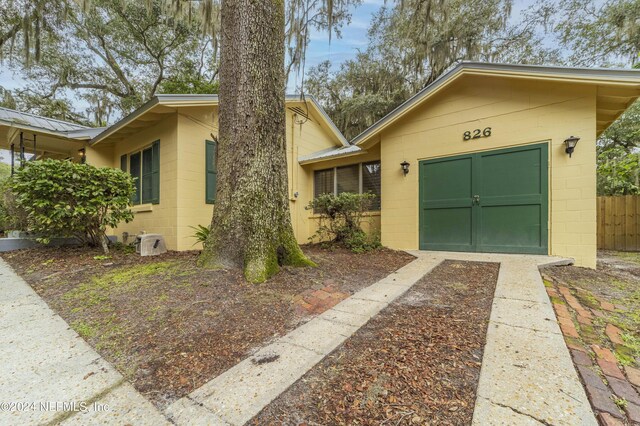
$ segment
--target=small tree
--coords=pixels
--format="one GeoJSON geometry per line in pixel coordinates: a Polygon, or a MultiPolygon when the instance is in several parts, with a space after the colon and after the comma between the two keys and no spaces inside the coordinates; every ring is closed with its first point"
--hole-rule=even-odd
{"type": "Polygon", "coordinates": [[[84,244],[99,246],[107,253],[108,249],[106,234],[106,227],[116,227],[121,221],[128,222],[134,218],[129,208],[131,197],[134,191],[133,180],[129,175],[117,169],[107,168],[98,168],[84,164],[78,164],[67,161],[45,160],[29,163],[15,174],[11,182],[11,189],[16,198],[17,205],[26,211],[29,230],[40,235],[39,241],[46,243],[53,237],[74,237],[84,244]]]}
{"type": "Polygon", "coordinates": [[[311,201],[308,208],[313,209],[315,213],[320,214],[320,219],[318,230],[310,239],[341,244],[355,252],[362,252],[381,247],[378,235],[367,235],[362,228],[366,212],[370,211],[376,196],[370,193],[364,194],[357,194],[345,192],[338,195],[324,194],[311,201]]]}

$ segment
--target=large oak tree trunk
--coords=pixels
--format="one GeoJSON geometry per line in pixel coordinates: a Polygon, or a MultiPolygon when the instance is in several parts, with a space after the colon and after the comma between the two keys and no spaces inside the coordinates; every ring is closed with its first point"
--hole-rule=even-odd
{"type": "Polygon", "coordinates": [[[219,107],[218,186],[210,234],[200,257],[200,265],[207,267],[242,267],[248,282],[263,282],[279,270],[279,265],[313,265],[304,255],[295,240],[290,215],[287,184],[285,111],[284,48],[284,0],[223,0],[221,11],[221,49],[219,107]]]}

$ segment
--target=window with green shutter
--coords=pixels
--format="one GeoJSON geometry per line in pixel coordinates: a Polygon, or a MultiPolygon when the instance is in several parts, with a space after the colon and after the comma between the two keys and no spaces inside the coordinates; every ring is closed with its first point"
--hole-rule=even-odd
{"type": "Polygon", "coordinates": [[[159,141],[155,141],[152,146],[142,151],[142,203],[151,203],[155,204],[159,203],[159,141]]]}
{"type": "Polygon", "coordinates": [[[206,140],[205,150],[206,170],[206,204],[214,204],[216,199],[217,179],[217,145],[215,141],[206,140]]]}
{"type": "MultiPolygon", "coordinates": [[[[149,203],[158,204],[160,192],[160,174],[159,170],[160,166],[160,156],[159,141],[155,141],[151,146],[142,150],[128,155],[129,161],[129,172],[135,180],[134,186],[135,190],[132,200],[132,204],[149,203]]],[[[126,172],[127,155],[121,156],[121,169],[126,172]]]]}

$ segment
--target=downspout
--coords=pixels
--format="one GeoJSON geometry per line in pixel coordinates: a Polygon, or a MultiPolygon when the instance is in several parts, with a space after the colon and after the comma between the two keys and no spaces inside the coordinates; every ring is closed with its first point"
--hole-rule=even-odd
{"type": "Polygon", "coordinates": [[[296,113],[292,114],[291,127],[291,188],[289,188],[290,196],[290,200],[295,200],[294,196],[295,176],[294,177],[295,169],[294,163],[295,157],[295,125],[296,113]]]}

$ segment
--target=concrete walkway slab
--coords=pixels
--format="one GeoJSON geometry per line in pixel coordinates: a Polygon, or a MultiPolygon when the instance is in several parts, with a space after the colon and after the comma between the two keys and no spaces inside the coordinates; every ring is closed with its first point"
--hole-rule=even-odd
{"type": "Polygon", "coordinates": [[[122,375],[103,359],[58,316],[46,304],[4,261],[0,258],[0,360],[0,403],[16,403],[12,410],[0,410],[0,424],[40,424],[55,423],[65,420],[70,421],[84,410],[91,411],[95,401],[104,409],[91,415],[90,423],[127,424],[166,424],[166,419],[152,404],[124,382],[122,375]],[[127,397],[118,397],[124,392],[127,397]],[[103,404],[108,402],[108,411],[103,404]]]}
{"type": "Polygon", "coordinates": [[[473,425],[524,425],[533,424],[556,425],[598,425],[579,379],[559,328],[550,302],[545,291],[538,267],[545,264],[567,264],[565,259],[541,256],[466,254],[447,253],[446,258],[482,261],[499,261],[501,265],[488,329],[473,421],[473,425]]]}
{"type": "Polygon", "coordinates": [[[369,320],[406,291],[417,281],[443,260],[437,256],[422,256],[375,284],[362,290],[253,355],[167,408],[166,414],[177,425],[216,424],[242,426],[256,415],[268,404],[342,343],[369,320]]]}

